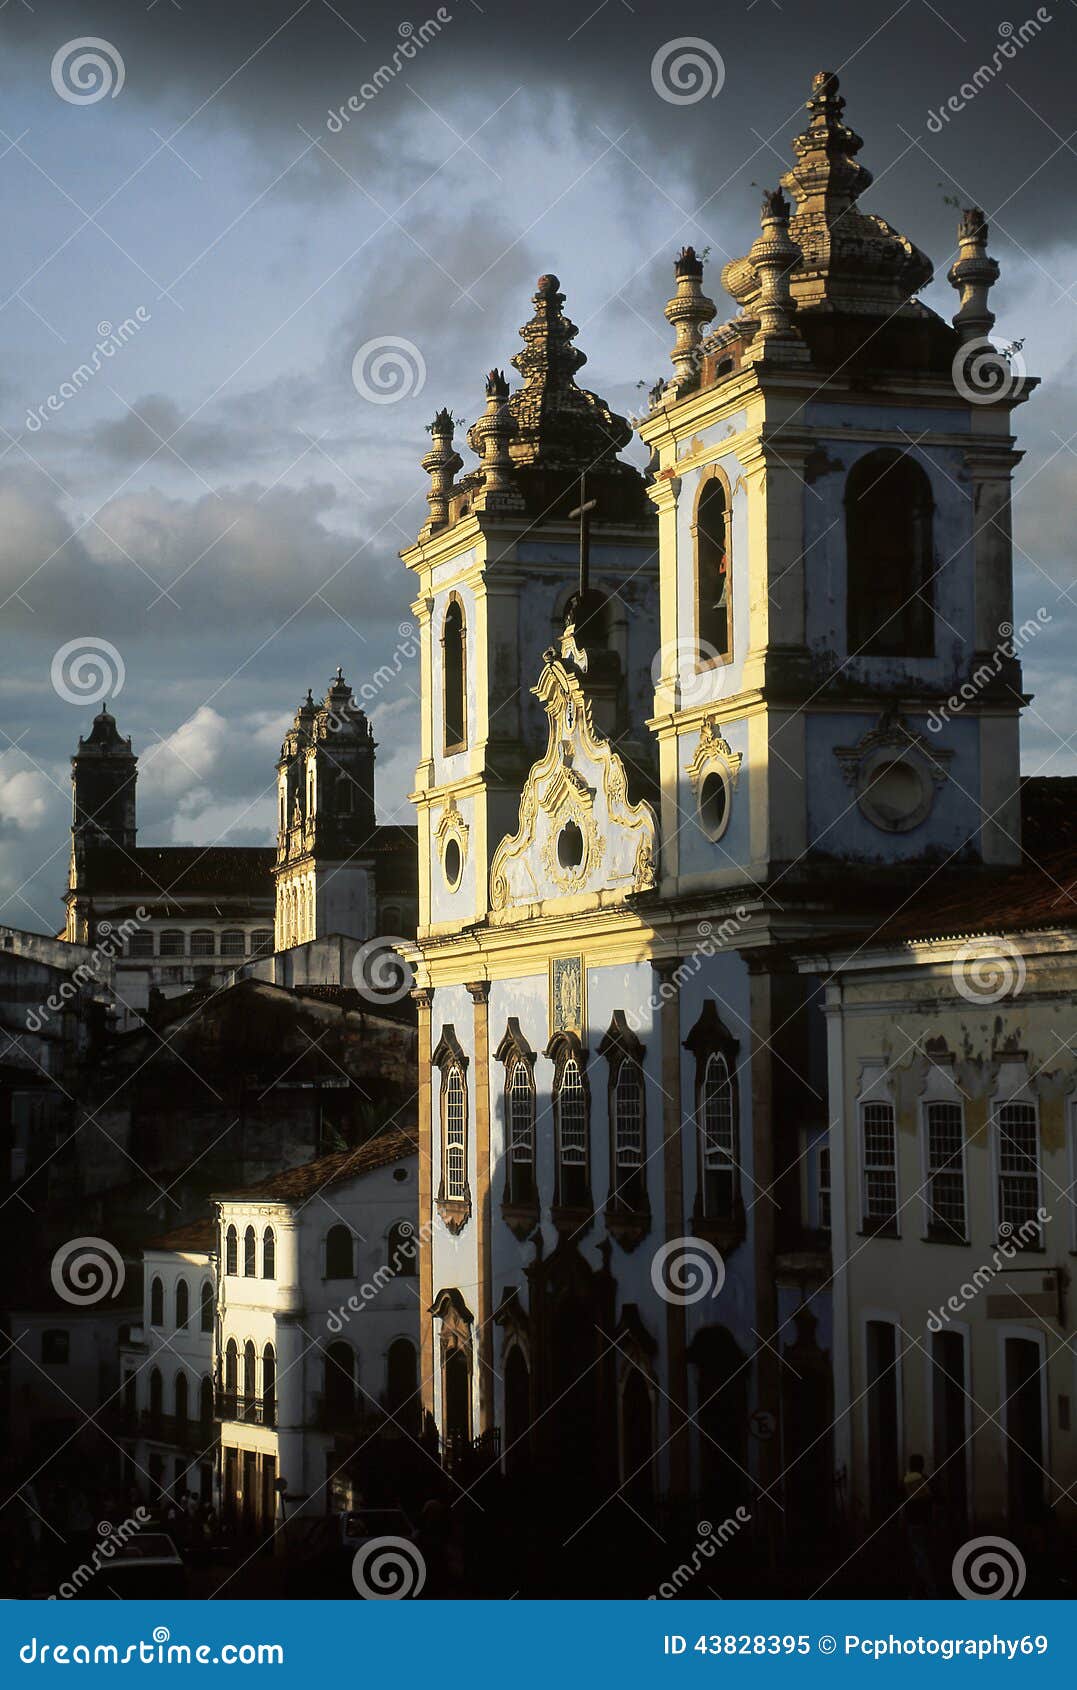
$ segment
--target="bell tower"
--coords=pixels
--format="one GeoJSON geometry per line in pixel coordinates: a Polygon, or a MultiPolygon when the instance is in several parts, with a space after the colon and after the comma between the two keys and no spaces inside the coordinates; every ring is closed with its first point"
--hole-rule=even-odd
{"type": "Polygon", "coordinates": [[[663,893],[673,895],[782,878],[784,898],[815,872],[921,874],[924,863],[1007,865],[1019,859],[1018,720],[1023,696],[1013,643],[1010,478],[1016,461],[1010,415],[1035,383],[1016,379],[991,343],[987,294],[998,275],[981,212],[964,214],[951,280],[962,300],[952,327],[915,297],[932,277],[932,263],[906,236],[859,204],[872,176],[858,161],[862,140],[845,122],[837,76],[823,71],[813,79],[806,128],[794,139],[795,166],[763,200],[760,233],[747,255],[725,266],[720,279],[740,311],[712,331],[701,262],[689,248],[680,256],[667,317],[676,332],[672,373],[639,432],[650,446],[661,539],[661,663],[653,712],[663,775],[663,893]],[[985,387],[980,373],[986,356],[997,379],[985,387]]]}
{"type": "Polygon", "coordinates": [[[79,738],[78,750],[71,760],[72,805],[72,843],[67,897],[67,940],[82,943],[92,942],[90,912],[97,864],[118,852],[132,853],[135,847],[137,758],[132,750],[130,738],[121,736],[112,713],[103,708],[94,720],[89,736],[79,738]]]}
{"type": "Polygon", "coordinates": [[[580,502],[588,504],[589,637],[615,672],[620,727],[645,722],[652,702],[651,665],[657,645],[655,521],[640,472],[617,455],[631,439],[631,425],[574,378],[585,362],[556,275],[539,277],[531,318],[519,332],[525,345],[512,361],[523,382],[514,392],[500,368],[486,376],[484,409],[466,435],[479,464],[467,471],[454,442],[458,423],[444,408],[432,420],[432,447],[421,464],[430,477],[429,519],[402,558],[417,578],[415,613],[421,629],[421,752],[414,793],[419,825],[419,937],[448,935],[489,912],[489,864],[501,839],[515,830],[523,779],[548,737],[545,715],[530,689],[546,649],[560,638],[570,598],[579,585],[580,502]]]}
{"type": "Polygon", "coordinates": [[[283,743],[278,768],[278,819],[275,948],[284,949],[335,933],[365,939],[375,932],[374,846],[376,829],[374,795],[375,744],[369,723],[339,668],[322,702],[316,704],[309,690],[283,743]]]}

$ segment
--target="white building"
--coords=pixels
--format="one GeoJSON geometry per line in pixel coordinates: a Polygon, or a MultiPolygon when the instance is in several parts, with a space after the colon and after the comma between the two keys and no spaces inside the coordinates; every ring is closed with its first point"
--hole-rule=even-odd
{"type": "Polygon", "coordinates": [[[359,1147],[278,1174],[243,1192],[221,1196],[215,1204],[221,1272],[216,1343],[216,1409],[221,1431],[222,1508],[225,1520],[242,1531],[267,1533],[284,1520],[278,1499],[283,1491],[286,1516],[325,1514],[354,1500],[353,1457],[358,1446],[383,1433],[411,1448],[418,1429],[418,1341],[417,1158],[414,1135],[392,1127],[359,1147]]]}
{"type": "Polygon", "coordinates": [[[214,1502],[218,1431],[213,1418],[212,1374],[216,1267],[214,1256],[215,1230],[209,1220],[182,1227],[144,1248],[144,1301],[141,1327],[134,1327],[120,1349],[119,1439],[124,1451],[124,1480],[137,1485],[154,1504],[165,1490],[177,1498],[189,1490],[203,1502],[214,1502]]]}

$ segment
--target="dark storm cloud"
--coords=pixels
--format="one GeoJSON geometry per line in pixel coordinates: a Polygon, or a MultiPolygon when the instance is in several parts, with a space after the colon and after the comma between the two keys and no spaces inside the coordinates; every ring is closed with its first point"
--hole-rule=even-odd
{"type": "MultiPolygon", "coordinates": [[[[750,183],[772,181],[789,160],[788,138],[799,126],[811,72],[824,67],[840,70],[853,126],[871,134],[865,161],[884,180],[872,202],[941,259],[950,247],[954,218],[945,196],[979,200],[1019,244],[1046,247],[1066,237],[1057,211],[1075,160],[1064,144],[1071,104],[1075,11],[1063,0],[1041,7],[1019,0],[1003,15],[975,0],[877,0],[821,6],[813,0],[684,0],[674,11],[654,0],[549,0],[541,6],[451,0],[437,34],[418,46],[419,27],[439,9],[427,0],[405,12],[397,0],[185,0],[181,9],[165,0],[147,10],[126,0],[95,0],[92,31],[118,47],[126,67],[124,97],[156,108],[162,122],[241,127],[263,147],[294,150],[298,123],[333,151],[326,119],[392,60],[410,23],[413,55],[344,127],[339,140],[378,154],[390,136],[398,155],[408,144],[394,129],[397,117],[419,119],[419,96],[447,118],[446,152],[465,140],[452,119],[464,92],[481,120],[518,87],[539,98],[567,91],[581,125],[595,123],[622,144],[660,182],[684,172],[712,212],[755,199],[750,183]],[[667,41],[698,36],[721,54],[725,80],[716,98],[679,106],[657,97],[651,78],[652,57],[667,41]],[[933,134],[928,115],[971,87],[974,95],[933,134]],[[976,72],[995,61],[1000,71],[975,83],[976,72]]],[[[48,0],[34,9],[8,7],[3,16],[4,74],[12,86],[27,76],[46,80],[55,49],[89,29],[81,0],[48,0]]],[[[320,153],[288,185],[345,190],[348,184],[320,153]]],[[[534,138],[533,170],[544,168],[541,126],[534,138]]]]}

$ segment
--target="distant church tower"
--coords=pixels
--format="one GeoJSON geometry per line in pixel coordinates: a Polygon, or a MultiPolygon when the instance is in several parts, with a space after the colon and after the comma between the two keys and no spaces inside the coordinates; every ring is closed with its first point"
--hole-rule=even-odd
{"type": "Polygon", "coordinates": [[[369,724],[339,669],[322,702],[316,704],[309,690],[284,741],[278,769],[278,820],[276,882],[275,949],[281,950],[335,933],[366,939],[376,932],[374,854],[376,836],[374,794],[375,741],[369,724]]]}
{"type": "Polygon", "coordinates": [[[91,896],[87,886],[91,856],[110,849],[129,854],[135,849],[137,758],[131,749],[131,740],[120,735],[114,717],[104,708],[95,718],[89,737],[80,737],[77,753],[71,758],[72,806],[72,838],[67,909],[66,939],[78,943],[92,943],[91,896]]]}

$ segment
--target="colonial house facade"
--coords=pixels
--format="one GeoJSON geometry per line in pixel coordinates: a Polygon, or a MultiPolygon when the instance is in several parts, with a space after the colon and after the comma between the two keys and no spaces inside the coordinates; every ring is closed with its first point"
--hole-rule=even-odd
{"type": "Polygon", "coordinates": [[[173,1231],[147,1245],[143,1252],[143,1306],[141,1326],[133,1327],[119,1348],[120,1392],[113,1417],[124,1457],[123,1478],[137,1485],[155,1506],[166,1492],[178,1502],[190,1491],[203,1503],[216,1503],[218,1429],[214,1422],[212,1382],[216,1268],[214,1227],[208,1219],[173,1231]]]}
{"type": "Polygon", "coordinates": [[[220,1423],[222,1512],[231,1527],[247,1534],[269,1534],[299,1517],[323,1516],[356,1503],[355,1459],[358,1449],[387,1436],[413,1446],[419,1430],[417,1386],[418,1329],[417,1153],[414,1134],[394,1126],[356,1149],[316,1160],[215,1201],[220,1280],[215,1359],[216,1416],[220,1423]]]}
{"type": "Polygon", "coordinates": [[[968,890],[926,898],[863,945],[843,945],[802,965],[825,975],[832,1118],[827,1181],[834,1256],[835,1443],[854,1506],[863,1517],[884,1517],[898,1508],[901,1463],[909,1450],[923,1453],[939,1500],[955,1527],[1074,1527],[1077,1445],[1072,1408],[1077,1379],[1070,1300],[1077,1206],[1077,1054],[1072,1009],[1077,982],[1077,860],[1072,848],[1004,878],[988,905],[968,890]]]}
{"type": "Polygon", "coordinates": [[[629,426],[574,380],[581,361],[556,277],[540,277],[514,392],[492,371],[485,413],[467,436],[481,463],[462,476],[447,412],[432,424],[430,519],[403,559],[415,575],[422,642],[422,748],[414,795],[419,817],[419,932],[414,950],[420,1053],[423,1392],[446,1448],[486,1446],[508,1472],[527,1467],[559,1485],[567,1531],[616,1496],[636,1507],[749,1499],[764,1536],[828,1512],[832,1494],[832,1264],[818,1173],[829,1120],[818,982],[800,971],[788,947],[806,936],[873,927],[941,862],[988,880],[1019,858],[1018,665],[1011,656],[937,736],[926,719],[1012,624],[1009,528],[1010,410],[1031,384],[984,406],[964,378],[968,346],[991,330],[986,291],[997,275],[980,213],[966,213],[952,280],[962,299],[953,328],[915,298],[932,266],[910,240],[858,203],[870,183],[833,74],[815,77],[793,169],[764,201],[760,239],[722,275],[741,312],[713,332],[701,261],[687,248],[676,262],[674,371],[639,430],[653,454],[647,482],[617,456],[629,426]]]}

